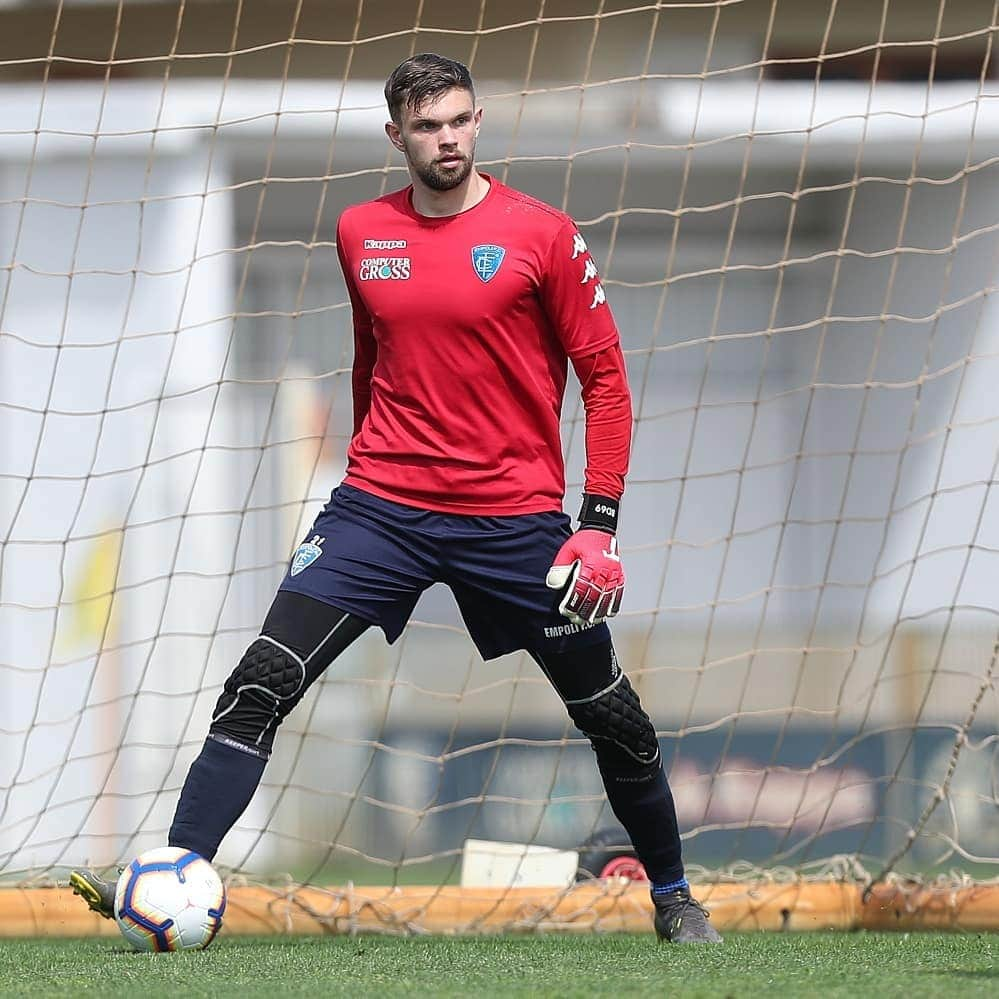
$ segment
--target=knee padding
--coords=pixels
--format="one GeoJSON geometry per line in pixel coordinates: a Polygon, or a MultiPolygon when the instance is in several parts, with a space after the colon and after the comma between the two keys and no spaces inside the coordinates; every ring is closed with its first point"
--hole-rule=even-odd
{"type": "Polygon", "coordinates": [[[276,727],[298,702],[306,689],[306,668],[302,659],[268,637],[260,637],[251,644],[225,684],[214,711],[211,728],[269,753],[276,727]]]}
{"type": "Polygon", "coordinates": [[[638,696],[625,675],[621,674],[620,680],[610,689],[582,702],[569,702],[567,706],[570,716],[577,728],[590,738],[601,764],[607,763],[614,766],[623,752],[632,761],[648,766],[659,762],[659,747],[654,726],[642,707],[638,696]]]}

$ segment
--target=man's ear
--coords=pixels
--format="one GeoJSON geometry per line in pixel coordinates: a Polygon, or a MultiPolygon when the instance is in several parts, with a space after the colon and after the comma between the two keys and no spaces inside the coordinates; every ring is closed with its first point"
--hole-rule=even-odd
{"type": "Polygon", "coordinates": [[[385,131],[392,145],[399,151],[403,151],[404,147],[399,127],[395,122],[390,120],[385,125],[385,131]]]}

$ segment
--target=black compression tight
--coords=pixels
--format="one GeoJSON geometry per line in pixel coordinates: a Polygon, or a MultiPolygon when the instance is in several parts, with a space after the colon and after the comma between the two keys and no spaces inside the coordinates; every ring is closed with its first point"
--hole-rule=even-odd
{"type": "MultiPolygon", "coordinates": [[[[188,773],[169,834],[169,843],[213,859],[221,840],[247,807],[259,783],[278,725],[330,663],[368,628],[367,622],[313,599],[279,591],[260,633],[228,680],[217,704],[207,741],[188,773]]],[[[577,727],[590,738],[612,810],[626,829],[651,879],[659,884],[674,881],[684,876],[674,803],[661,763],[654,729],[625,675],[620,670],[610,641],[568,655],[531,653],[558,691],[577,727]]]]}
{"type": "Polygon", "coordinates": [[[227,681],[217,703],[205,745],[186,777],[169,834],[168,844],[193,850],[211,861],[221,841],[247,807],[261,779],[277,727],[329,664],[368,628],[368,622],[318,601],[298,594],[278,592],[261,631],[227,681]]]}
{"type": "Polygon", "coordinates": [[[620,669],[610,641],[569,653],[531,652],[564,702],[575,725],[590,739],[611,809],[625,828],[652,883],[668,884],[684,877],[681,844],[674,802],[665,773],[654,728],[626,676],[620,669]]]}

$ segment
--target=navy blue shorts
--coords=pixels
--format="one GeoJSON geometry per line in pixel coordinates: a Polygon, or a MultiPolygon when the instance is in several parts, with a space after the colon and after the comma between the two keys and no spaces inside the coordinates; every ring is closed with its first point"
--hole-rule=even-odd
{"type": "Polygon", "coordinates": [[[572,624],[557,612],[560,593],[546,587],[544,579],[556,553],[571,533],[569,517],[560,512],[496,517],[435,513],[382,499],[345,484],[336,489],[298,550],[279,589],[315,598],[381,627],[390,643],[398,639],[422,592],[437,581],[451,588],[466,626],[482,657],[488,659],[520,649],[544,652],[563,652],[610,640],[606,623],[585,627],[572,624]]]}

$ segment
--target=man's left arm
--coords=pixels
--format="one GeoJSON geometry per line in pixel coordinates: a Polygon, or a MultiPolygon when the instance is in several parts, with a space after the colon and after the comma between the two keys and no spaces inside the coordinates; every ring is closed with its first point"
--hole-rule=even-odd
{"type": "MultiPolygon", "coordinates": [[[[624,479],[628,469],[632,427],[632,409],[624,356],[619,343],[614,343],[596,353],[572,359],[573,367],[580,383],[585,415],[585,433],[586,465],[584,475],[584,487],[586,495],[602,498],[616,509],[624,490],[624,479]]],[[[616,516],[610,526],[616,529],[616,516]]]]}
{"type": "Polygon", "coordinates": [[[565,590],[558,610],[572,622],[583,625],[594,624],[617,613],[622,600],[625,578],[616,542],[619,509],[630,450],[632,418],[630,395],[618,331],[610,312],[596,266],[579,231],[570,222],[558,233],[548,258],[541,296],[580,382],[586,420],[586,464],[583,499],[578,529],[559,550],[545,581],[550,588],[565,590]]]}
{"type": "Polygon", "coordinates": [[[562,545],[546,577],[546,584],[553,589],[566,589],[558,608],[564,617],[577,624],[594,624],[618,613],[623,596],[625,579],[616,539],[619,509],[630,448],[632,413],[623,355],[619,344],[613,344],[595,354],[573,359],[572,363],[580,382],[586,422],[586,463],[583,500],[576,532],[562,545]]]}

